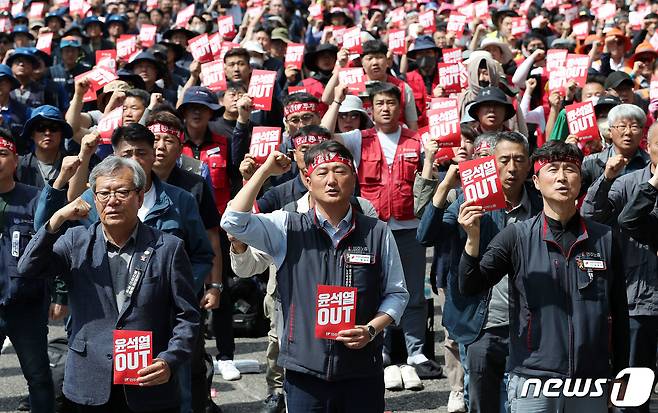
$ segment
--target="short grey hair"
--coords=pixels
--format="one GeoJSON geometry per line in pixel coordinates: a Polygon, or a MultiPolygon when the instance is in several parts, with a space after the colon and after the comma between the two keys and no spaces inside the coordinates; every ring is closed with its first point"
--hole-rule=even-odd
{"type": "Polygon", "coordinates": [[[638,122],[642,128],[646,123],[646,115],[643,110],[639,107],[633,104],[621,104],[614,107],[609,111],[607,116],[609,125],[616,125],[619,120],[625,119],[629,119],[638,122]]]}
{"type": "Polygon", "coordinates": [[[136,189],[143,189],[146,184],[146,176],[144,171],[140,165],[135,160],[128,158],[124,158],[113,155],[111,155],[94,167],[90,174],[88,182],[92,192],[96,192],[96,180],[100,177],[114,176],[118,171],[127,168],[131,170],[133,174],[133,183],[136,189]]]}

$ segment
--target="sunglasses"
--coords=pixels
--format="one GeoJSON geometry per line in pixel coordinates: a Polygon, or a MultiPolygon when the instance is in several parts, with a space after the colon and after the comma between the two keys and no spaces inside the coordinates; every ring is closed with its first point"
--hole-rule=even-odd
{"type": "Polygon", "coordinates": [[[36,125],[34,129],[37,133],[38,132],[42,133],[48,131],[46,130],[53,132],[58,132],[61,130],[61,126],[57,124],[53,123],[41,123],[37,125],[36,125]]]}

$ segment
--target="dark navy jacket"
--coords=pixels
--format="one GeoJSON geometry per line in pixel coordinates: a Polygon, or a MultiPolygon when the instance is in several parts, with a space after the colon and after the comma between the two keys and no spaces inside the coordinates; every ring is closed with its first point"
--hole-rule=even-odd
{"type": "Polygon", "coordinates": [[[283,368],[312,375],[330,381],[376,376],[382,372],[382,354],[383,340],[381,334],[360,350],[349,349],[340,343],[318,339],[314,336],[316,297],[314,293],[318,284],[333,285],[345,285],[345,270],[344,255],[348,250],[375,256],[374,263],[363,265],[352,265],[353,282],[352,286],[357,288],[356,325],[366,325],[377,313],[385,286],[381,285],[382,253],[387,224],[377,219],[371,218],[354,211],[352,228],[335,249],[330,238],[317,222],[315,212],[312,208],[307,214],[289,214],[287,235],[288,253],[277,273],[277,287],[281,301],[285,323],[281,340],[278,364],[283,368]]]}
{"type": "MultiPolygon", "coordinates": [[[[175,235],[183,240],[191,262],[196,291],[200,290],[207,275],[211,270],[214,253],[198,211],[197,203],[190,193],[180,188],[161,182],[154,173],[152,177],[156,192],[156,202],[154,206],[145,218],[144,223],[167,233],[175,235]]],[[[39,228],[45,224],[55,212],[67,204],[66,191],[57,190],[46,184],[43,190],[35,217],[35,229],[39,228]]],[[[91,206],[88,217],[80,222],[87,228],[100,220],[96,208],[90,188],[80,196],[91,206]]]]}
{"type": "Polygon", "coordinates": [[[41,279],[26,279],[19,276],[16,269],[19,258],[23,253],[28,243],[34,234],[33,223],[40,191],[34,187],[16,183],[14,189],[3,195],[7,206],[1,213],[4,221],[4,227],[0,236],[0,306],[15,303],[24,303],[33,304],[44,300],[46,296],[47,284],[41,279]]]}
{"type": "Polygon", "coordinates": [[[620,255],[610,227],[576,215],[572,220],[574,242],[568,251],[564,251],[548,226],[547,218],[541,213],[534,218],[508,226],[491,241],[480,260],[463,252],[459,269],[459,290],[464,294],[476,294],[493,286],[507,274],[509,278],[510,331],[510,352],[508,370],[525,377],[605,378],[627,366],[629,346],[628,308],[626,301],[623,259],[620,255]],[[596,270],[587,262],[599,264],[596,270]]]}
{"type": "MultiPolygon", "coordinates": [[[[437,279],[446,278],[445,293],[445,304],[443,308],[442,323],[448,331],[452,339],[464,345],[470,345],[479,335],[486,322],[489,302],[491,297],[491,290],[485,290],[478,294],[467,296],[460,293],[458,285],[458,276],[459,264],[466,240],[466,236],[458,222],[459,209],[464,200],[463,192],[459,188],[457,200],[445,209],[436,208],[431,201],[426,207],[417,230],[417,239],[423,246],[436,246],[435,250],[443,252],[436,262],[437,279]]],[[[481,220],[480,251],[482,254],[489,242],[505,227],[505,212],[500,210],[486,212],[481,220]]],[[[538,213],[542,207],[542,202],[535,191],[526,185],[532,215],[538,213]]]]}
{"type": "Polygon", "coordinates": [[[128,406],[135,411],[148,411],[179,407],[179,387],[176,377],[177,367],[190,358],[199,328],[198,302],[192,289],[191,266],[180,239],[138,222],[135,252],[131,262],[130,275],[136,270],[142,271],[132,295],[122,308],[118,310],[112,282],[105,241],[100,223],[87,228],[79,226],[52,234],[46,231],[45,226],[40,229],[28,246],[18,265],[19,275],[27,280],[62,275],[68,286],[71,312],[71,332],[65,370],[63,391],[67,398],[79,404],[100,405],[108,402],[112,385],[112,358],[113,348],[112,331],[116,329],[153,331],[153,358],[161,358],[169,364],[173,374],[169,382],[154,387],[125,386],[124,390],[128,406]]]}

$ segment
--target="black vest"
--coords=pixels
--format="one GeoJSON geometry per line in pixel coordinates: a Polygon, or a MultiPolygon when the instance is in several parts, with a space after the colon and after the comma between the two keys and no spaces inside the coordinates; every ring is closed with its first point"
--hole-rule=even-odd
{"type": "Polygon", "coordinates": [[[328,234],[320,226],[312,209],[305,214],[289,213],[287,228],[287,255],[277,273],[277,280],[284,318],[284,329],[280,342],[279,365],[287,369],[312,375],[330,381],[374,376],[382,373],[382,339],[380,335],[362,349],[356,350],[349,349],[339,342],[315,338],[315,326],[317,285],[341,285],[357,287],[356,325],[365,325],[377,314],[384,290],[382,275],[382,250],[386,232],[386,224],[376,219],[367,217],[353,209],[353,220],[351,228],[335,249],[328,234]],[[349,252],[374,255],[374,263],[362,265],[345,264],[345,255],[349,252]],[[353,285],[346,285],[346,275],[352,272],[353,285]]]}

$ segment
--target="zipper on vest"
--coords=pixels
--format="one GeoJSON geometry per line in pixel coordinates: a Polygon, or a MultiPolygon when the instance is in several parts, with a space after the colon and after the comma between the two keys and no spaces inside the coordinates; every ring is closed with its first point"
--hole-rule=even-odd
{"type": "MultiPolygon", "coordinates": [[[[574,336],[572,316],[573,307],[571,301],[572,297],[569,293],[571,290],[569,280],[568,278],[569,274],[569,260],[568,256],[565,260],[566,267],[565,276],[565,280],[567,283],[566,287],[567,287],[566,293],[567,297],[567,305],[568,327],[569,337],[568,360],[569,364],[568,369],[568,377],[572,377],[574,373],[574,336]]],[[[569,254],[572,252],[570,247],[569,254]]]]}

